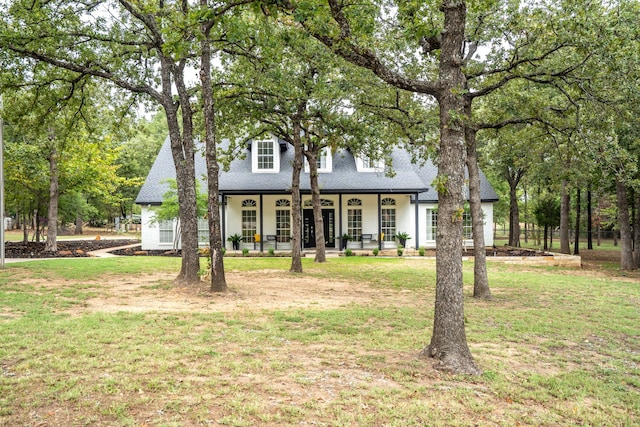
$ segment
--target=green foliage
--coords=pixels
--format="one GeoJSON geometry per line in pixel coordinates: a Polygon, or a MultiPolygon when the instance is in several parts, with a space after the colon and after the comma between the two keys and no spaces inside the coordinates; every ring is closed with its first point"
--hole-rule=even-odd
{"type": "Polygon", "coordinates": [[[168,134],[166,119],[162,113],[155,113],[150,120],[142,119],[137,120],[131,133],[131,137],[120,145],[116,162],[118,166],[118,176],[125,178],[126,182],[119,186],[117,191],[121,195],[123,212],[132,211],[131,205],[138,193],[143,181],[146,177],[161,146],[168,134]]]}
{"type": "Polygon", "coordinates": [[[227,241],[234,243],[241,243],[242,241],[242,235],[238,233],[234,233],[227,238],[227,241]]]}
{"type": "Polygon", "coordinates": [[[438,193],[438,194],[443,195],[447,194],[449,190],[448,189],[447,187],[448,183],[448,177],[444,175],[438,175],[431,184],[435,188],[438,193]]]}
{"type": "Polygon", "coordinates": [[[557,227],[560,223],[560,203],[557,197],[550,195],[546,195],[543,197],[538,199],[534,209],[534,214],[537,224],[542,227],[557,227]]]}
{"type": "Polygon", "coordinates": [[[394,239],[401,241],[401,240],[404,241],[411,239],[410,235],[406,232],[398,232],[394,237],[396,238],[394,239]]]}
{"type": "MultiPolygon", "coordinates": [[[[154,210],[154,214],[153,221],[168,220],[172,220],[179,217],[179,208],[177,186],[175,179],[170,179],[166,181],[168,184],[170,189],[164,194],[162,203],[158,208],[154,210]]],[[[196,198],[197,208],[196,215],[199,217],[204,217],[207,213],[207,194],[202,192],[200,188],[200,183],[196,181],[196,198]]]]}

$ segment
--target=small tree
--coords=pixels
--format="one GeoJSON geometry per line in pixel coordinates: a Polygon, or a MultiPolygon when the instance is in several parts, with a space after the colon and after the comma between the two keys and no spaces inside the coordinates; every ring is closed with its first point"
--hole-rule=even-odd
{"type": "Polygon", "coordinates": [[[560,203],[556,198],[548,194],[540,198],[539,198],[534,209],[534,215],[538,226],[544,228],[544,246],[543,248],[546,252],[549,248],[547,243],[548,239],[549,229],[552,229],[560,224],[560,203]]]}

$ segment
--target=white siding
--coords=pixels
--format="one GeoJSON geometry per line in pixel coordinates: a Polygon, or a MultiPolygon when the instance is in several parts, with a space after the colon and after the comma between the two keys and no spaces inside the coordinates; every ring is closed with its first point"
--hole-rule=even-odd
{"type": "MultiPolygon", "coordinates": [[[[260,195],[235,195],[227,197],[225,237],[242,232],[242,201],[249,199],[256,201],[257,222],[257,234],[262,227],[262,239],[265,240],[267,235],[276,235],[276,200],[281,199],[290,199],[289,195],[266,195],[262,197],[263,207],[263,224],[260,224],[260,195]]],[[[374,194],[354,194],[342,194],[342,212],[340,212],[339,195],[322,195],[321,198],[333,201],[333,209],[335,209],[335,239],[339,238],[340,232],[347,233],[348,199],[355,198],[362,200],[362,234],[372,234],[375,239],[366,246],[375,246],[380,237],[378,233],[378,196],[374,194]],[[339,221],[342,216],[342,230],[339,221]]],[[[433,209],[435,204],[420,203],[418,211],[419,217],[419,228],[418,239],[416,239],[415,220],[415,205],[410,202],[410,196],[405,194],[382,195],[396,200],[396,232],[406,232],[412,237],[407,243],[407,247],[417,247],[435,248],[435,237],[428,239],[426,227],[427,223],[427,209],[433,209]]],[[[153,206],[142,206],[141,216],[142,226],[142,248],[148,250],[158,249],[169,250],[173,248],[173,244],[162,244],[159,240],[158,224],[153,222],[154,210],[153,206]]],[[[493,203],[483,203],[485,244],[489,246],[493,245],[493,203]]],[[[395,248],[395,242],[387,240],[382,247],[389,248],[395,248]]],[[[360,242],[350,242],[349,247],[360,248],[360,242]]],[[[289,249],[290,245],[278,243],[278,249],[289,249]]],[[[253,242],[243,246],[253,250],[253,242]]],[[[225,241],[226,248],[231,250],[231,243],[225,241]]],[[[306,194],[303,198],[303,203],[311,198],[306,194]]],[[[472,241],[466,241],[464,245],[472,246],[472,241]]],[[[336,240],[336,248],[340,242],[336,240]]]]}

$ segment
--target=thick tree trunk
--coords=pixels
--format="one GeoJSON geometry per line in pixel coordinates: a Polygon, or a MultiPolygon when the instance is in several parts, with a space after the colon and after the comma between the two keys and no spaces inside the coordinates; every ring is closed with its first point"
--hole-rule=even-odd
{"type": "Polygon", "coordinates": [[[574,255],[579,255],[580,230],[581,208],[581,191],[578,187],[576,194],[576,213],[575,232],[574,255]]]}
{"type": "Polygon", "coordinates": [[[627,197],[627,189],[625,183],[618,179],[616,181],[616,191],[618,207],[618,222],[620,230],[621,258],[621,262],[620,266],[621,270],[633,270],[634,266],[632,250],[632,238],[629,214],[629,209],[627,197]]]}
{"type": "Polygon", "coordinates": [[[43,232],[41,219],[40,214],[40,213],[43,209],[40,203],[38,203],[39,207],[35,210],[34,215],[34,223],[35,229],[34,236],[33,238],[35,242],[40,242],[42,237],[41,234],[43,232]]]}
{"type": "Polygon", "coordinates": [[[79,212],[76,216],[75,226],[74,235],[82,235],[83,233],[83,218],[81,214],[79,212]]]}
{"type": "Polygon", "coordinates": [[[464,95],[465,81],[461,68],[466,14],[465,2],[453,1],[444,1],[442,7],[444,12],[446,36],[442,39],[439,82],[444,86],[438,95],[441,130],[438,165],[437,183],[439,202],[439,210],[436,243],[436,295],[433,332],[429,346],[422,350],[421,354],[438,359],[440,362],[437,367],[459,373],[478,374],[482,372],[477,368],[467,345],[464,321],[464,301],[462,267],[462,226],[464,171],[466,155],[463,117],[465,105],[464,95]]]}
{"type": "Polygon", "coordinates": [[[528,196],[526,188],[526,186],[523,186],[524,202],[524,239],[525,243],[528,243],[528,237],[529,239],[528,232],[528,219],[529,215],[528,206],[528,196]]]}
{"type": "Polygon", "coordinates": [[[587,249],[593,250],[593,234],[592,213],[592,193],[590,188],[587,193],[587,249]]]}
{"type": "Polygon", "coordinates": [[[56,147],[52,145],[52,146],[49,156],[50,177],[49,175],[49,197],[48,220],[47,238],[44,251],[47,252],[57,252],[57,223],[58,213],[59,191],[59,175],[57,162],[58,156],[56,147]]]}
{"type": "MultiPolygon", "coordinates": [[[[217,151],[214,96],[211,78],[211,56],[210,27],[205,22],[201,28],[204,36],[201,42],[201,63],[200,76],[203,104],[203,108],[205,135],[205,154],[207,170],[209,242],[211,262],[210,277],[211,292],[227,292],[227,287],[224,268],[222,245],[222,236],[219,197],[219,165],[217,161],[217,151]]],[[[201,0],[201,5],[206,8],[207,0],[201,0]]]]}
{"type": "Polygon", "coordinates": [[[303,269],[301,259],[301,246],[302,241],[301,230],[302,219],[301,216],[302,208],[300,190],[300,178],[303,162],[303,154],[301,136],[300,114],[304,109],[304,104],[298,107],[298,114],[293,121],[293,134],[294,156],[292,178],[292,189],[291,193],[292,201],[292,242],[292,260],[290,272],[297,273],[302,273],[303,269]]]}
{"type": "Polygon", "coordinates": [[[192,114],[190,106],[190,97],[185,88],[184,82],[180,73],[184,69],[176,68],[169,58],[161,56],[161,69],[163,104],[168,125],[170,142],[173,159],[176,170],[176,179],[179,209],[179,221],[181,225],[181,237],[182,261],[181,270],[175,282],[190,284],[200,282],[199,273],[200,268],[197,232],[197,209],[196,205],[194,145],[192,129],[192,114]],[[176,69],[176,86],[178,90],[181,105],[182,131],[178,121],[178,105],[173,101],[171,69],[176,69]]]}
{"type": "Polygon", "coordinates": [[[517,188],[518,180],[509,180],[510,190],[510,202],[509,225],[509,246],[516,247],[520,246],[519,234],[520,236],[520,227],[519,210],[517,194],[517,188]]]}
{"type": "Polygon", "coordinates": [[[570,198],[567,181],[563,179],[561,186],[561,198],[560,221],[560,252],[564,254],[570,254],[569,224],[570,202],[570,198]]]}
{"type": "MultiPolygon", "coordinates": [[[[474,247],[474,289],[473,294],[474,298],[490,299],[491,295],[487,273],[486,260],[486,247],[484,237],[484,219],[481,205],[480,188],[480,174],[478,165],[478,161],[476,139],[476,130],[466,125],[465,130],[466,149],[467,151],[466,161],[469,180],[469,199],[472,221],[472,228],[474,247]]],[[[468,101],[466,111],[466,115],[470,120],[471,116],[471,105],[468,101]]]]}
{"type": "Polygon", "coordinates": [[[634,264],[635,269],[640,268],[640,192],[634,197],[635,211],[635,216],[633,226],[633,234],[634,242],[633,246],[634,264]]]}
{"type": "Polygon", "coordinates": [[[314,262],[321,263],[326,261],[326,243],[324,231],[324,225],[320,195],[320,189],[318,179],[317,158],[318,160],[319,150],[315,144],[308,144],[307,159],[309,164],[310,188],[311,186],[312,203],[314,216],[315,236],[315,257],[314,262]]]}
{"type": "Polygon", "coordinates": [[[29,236],[28,227],[28,221],[27,215],[26,211],[23,215],[24,217],[22,226],[23,234],[23,243],[28,243],[28,234],[29,236]]]}

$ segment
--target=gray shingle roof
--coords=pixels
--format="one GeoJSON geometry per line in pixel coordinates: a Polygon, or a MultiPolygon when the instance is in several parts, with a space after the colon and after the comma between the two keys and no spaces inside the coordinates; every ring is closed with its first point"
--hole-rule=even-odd
{"type": "MultiPolygon", "coordinates": [[[[332,173],[320,173],[319,180],[321,191],[325,193],[413,193],[420,192],[420,201],[437,201],[437,194],[430,185],[437,173],[436,167],[429,161],[421,167],[411,163],[411,157],[406,151],[399,149],[395,150],[392,157],[395,176],[389,177],[382,173],[370,172],[358,172],[353,154],[349,150],[341,149],[333,154],[332,173]]],[[[229,171],[220,171],[219,191],[227,194],[288,193],[291,187],[292,165],[294,150],[290,147],[281,153],[280,173],[252,173],[251,155],[247,150],[245,158],[237,158],[232,161],[229,171]]],[[[167,137],[136,199],[137,204],[161,204],[164,194],[170,189],[166,179],[175,179],[175,169],[171,153],[169,140],[167,137]]],[[[205,189],[206,166],[204,156],[196,154],[196,175],[202,182],[202,189],[205,189]]],[[[483,174],[481,196],[483,200],[492,201],[497,200],[497,196],[483,174]]],[[[310,192],[309,173],[302,172],[300,185],[303,192],[310,192]]]]}

